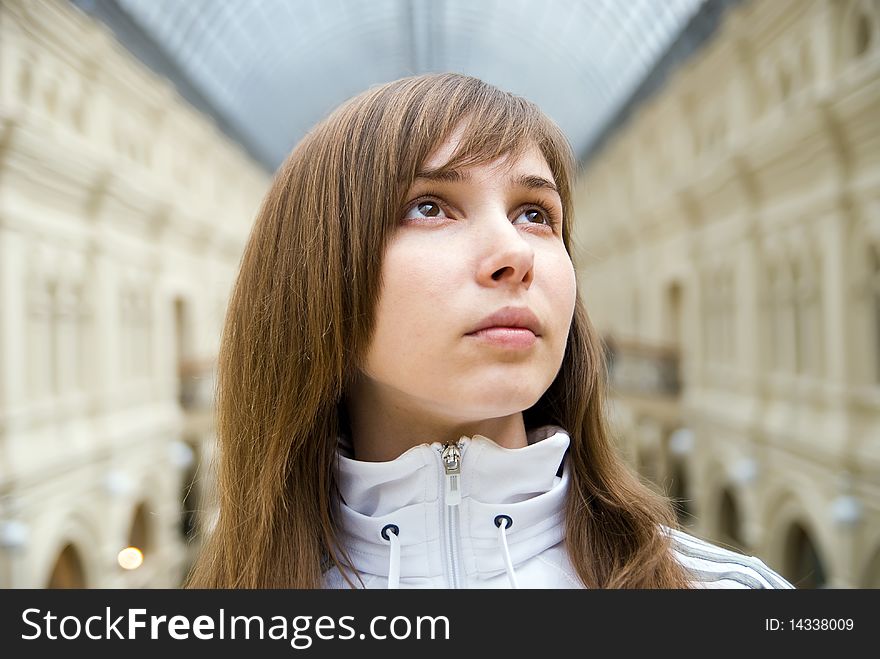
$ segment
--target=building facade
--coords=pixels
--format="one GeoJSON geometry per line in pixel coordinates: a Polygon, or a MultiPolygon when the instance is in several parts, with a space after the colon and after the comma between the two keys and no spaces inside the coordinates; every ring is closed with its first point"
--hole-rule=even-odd
{"type": "Polygon", "coordinates": [[[875,0],[754,0],[729,9],[715,33],[612,133],[582,172],[576,191],[576,234],[582,295],[597,327],[608,342],[615,423],[625,452],[645,477],[680,501],[682,520],[697,534],[760,556],[800,587],[880,587],[880,3],[875,0]]]}
{"type": "MultiPolygon", "coordinates": [[[[682,521],[694,533],[761,557],[799,586],[880,587],[880,3],[876,0],[751,0],[726,10],[720,28],[609,136],[584,169],[576,187],[575,240],[582,296],[608,347],[614,422],[625,453],[648,481],[677,499],[682,521]]],[[[201,534],[211,526],[212,373],[227,296],[268,175],[233,142],[116,42],[109,31],[62,0],[3,0],[0,19],[0,587],[175,587],[187,570],[201,534]],[[143,554],[142,566],[124,570],[118,553],[131,546],[143,554]]]]}
{"type": "Polygon", "coordinates": [[[211,427],[212,370],[226,303],[246,238],[269,175],[204,117],[182,100],[170,84],[152,73],[116,42],[110,32],[65,1],[4,0],[0,8],[0,287],[0,587],[175,587],[191,561],[190,542],[209,521],[203,514],[213,437],[211,427]],[[141,551],[144,560],[138,569],[123,570],[116,557],[127,546],[141,551]]]}

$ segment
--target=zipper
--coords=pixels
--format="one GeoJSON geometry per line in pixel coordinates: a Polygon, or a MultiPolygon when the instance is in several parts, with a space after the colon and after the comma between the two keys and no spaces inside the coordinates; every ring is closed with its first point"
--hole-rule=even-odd
{"type": "Polygon", "coordinates": [[[448,442],[442,449],[441,456],[445,474],[445,502],[447,506],[457,506],[460,502],[460,485],[461,453],[460,448],[455,442],[448,442]]]}
{"type": "Polygon", "coordinates": [[[444,482],[443,491],[443,504],[441,508],[441,525],[445,532],[445,542],[447,557],[447,564],[448,580],[451,588],[461,588],[461,580],[459,558],[459,505],[461,501],[460,483],[462,438],[457,442],[449,442],[436,449],[440,452],[441,460],[442,478],[444,482]]]}

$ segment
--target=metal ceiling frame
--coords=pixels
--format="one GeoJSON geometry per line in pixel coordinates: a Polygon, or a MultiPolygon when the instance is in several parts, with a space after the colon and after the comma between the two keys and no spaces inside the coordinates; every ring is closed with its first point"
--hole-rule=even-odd
{"type": "Polygon", "coordinates": [[[568,0],[484,0],[478,3],[461,0],[374,0],[367,4],[343,0],[253,0],[232,3],[222,0],[71,0],[75,5],[107,23],[125,45],[156,71],[170,78],[190,103],[213,116],[221,129],[238,141],[270,171],[319,116],[352,94],[378,82],[430,71],[461,70],[535,100],[562,126],[579,155],[585,158],[631,108],[633,98],[643,97],[658,66],[681,37],[698,16],[739,0],[583,0],[574,4],[568,0]],[[358,43],[389,45],[375,59],[363,58],[363,66],[355,66],[358,43]],[[308,84],[275,82],[302,80],[304,75],[312,75],[317,83],[331,80],[336,87],[316,86],[307,94],[308,84]],[[532,57],[515,49],[537,43],[532,57]],[[334,47],[347,44],[348,51],[334,47]]]}

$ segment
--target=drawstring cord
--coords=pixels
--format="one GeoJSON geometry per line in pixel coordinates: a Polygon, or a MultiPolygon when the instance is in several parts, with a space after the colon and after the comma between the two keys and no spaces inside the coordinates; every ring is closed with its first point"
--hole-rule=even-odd
{"type": "MultiPolygon", "coordinates": [[[[390,550],[388,574],[388,589],[399,589],[400,567],[400,552],[399,527],[393,524],[388,524],[381,529],[381,537],[390,543],[390,550]]],[[[506,515],[497,515],[493,521],[498,529],[498,538],[502,548],[509,582],[512,589],[519,588],[509,551],[506,535],[506,529],[511,527],[513,523],[512,518],[506,515]]]]}
{"type": "Polygon", "coordinates": [[[393,524],[389,524],[381,529],[381,537],[385,540],[390,542],[390,556],[388,574],[388,589],[399,589],[400,563],[400,550],[399,527],[393,524]]]}
{"type": "Polygon", "coordinates": [[[515,572],[512,563],[509,552],[506,534],[506,529],[511,527],[513,523],[512,518],[506,515],[497,515],[493,521],[498,529],[498,533],[499,541],[502,545],[506,568],[509,581],[512,589],[518,589],[518,585],[515,572]]]}

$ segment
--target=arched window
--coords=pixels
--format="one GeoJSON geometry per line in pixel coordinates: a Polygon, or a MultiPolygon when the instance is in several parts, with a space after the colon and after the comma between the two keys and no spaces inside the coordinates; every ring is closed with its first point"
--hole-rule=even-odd
{"type": "Polygon", "coordinates": [[[694,513],[690,498],[689,487],[689,483],[687,477],[687,472],[682,460],[678,459],[672,462],[670,470],[670,478],[668,488],[668,495],[673,503],[678,521],[683,526],[688,526],[694,522],[694,513]]]}
{"type": "Polygon", "coordinates": [[[72,544],[67,544],[60,553],[55,563],[46,587],[50,589],[79,589],[86,588],[85,575],[81,559],[77,550],[72,544]]]}
{"type": "Polygon", "coordinates": [[[880,589],[880,547],[878,547],[868,565],[868,567],[864,575],[863,582],[860,587],[865,588],[880,589]]]}
{"type": "Polygon", "coordinates": [[[853,38],[853,52],[856,58],[861,58],[870,50],[872,38],[872,22],[869,16],[863,12],[858,12],[855,22],[853,38]]]}
{"type": "Polygon", "coordinates": [[[880,9],[875,0],[851,0],[843,7],[839,14],[840,18],[837,31],[838,51],[842,66],[845,67],[851,62],[863,59],[877,47],[877,34],[880,29],[880,9]]]}
{"type": "Polygon", "coordinates": [[[146,504],[142,503],[137,506],[133,516],[132,523],[130,528],[128,546],[138,548],[144,556],[145,561],[152,547],[152,534],[146,504]]]}
{"type": "Polygon", "coordinates": [[[800,524],[794,523],[786,534],[784,561],[784,574],[798,589],[821,588],[827,586],[827,578],[823,562],[809,533],[800,524]]]}
{"type": "Polygon", "coordinates": [[[722,493],[720,501],[719,512],[719,528],[720,540],[724,545],[735,549],[741,551],[745,549],[745,543],[743,539],[739,509],[735,499],[733,495],[729,489],[725,489],[722,493]]]}

